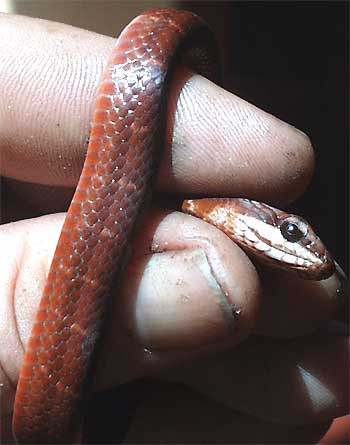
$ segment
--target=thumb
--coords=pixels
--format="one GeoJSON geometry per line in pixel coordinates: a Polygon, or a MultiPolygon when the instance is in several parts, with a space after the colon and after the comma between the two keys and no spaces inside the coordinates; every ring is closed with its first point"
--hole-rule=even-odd
{"type": "MultiPolygon", "coordinates": [[[[95,388],[106,388],[147,374],[151,374],[180,360],[185,360],[236,344],[249,334],[255,325],[259,309],[259,298],[260,288],[257,273],[247,257],[237,246],[216,228],[202,221],[177,212],[168,214],[152,212],[142,224],[142,229],[132,248],[129,264],[112,294],[107,320],[107,328],[97,363],[95,388]]],[[[0,315],[0,380],[4,385],[5,411],[11,412],[15,390],[26,344],[30,336],[31,328],[43,290],[49,268],[65,215],[61,213],[4,225],[0,228],[0,244],[4,247],[0,259],[0,276],[3,292],[0,315]]]]}

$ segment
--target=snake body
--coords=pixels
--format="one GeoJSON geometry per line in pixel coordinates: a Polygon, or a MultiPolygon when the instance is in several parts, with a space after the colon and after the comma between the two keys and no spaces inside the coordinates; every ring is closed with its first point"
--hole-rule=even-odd
{"type": "Polygon", "coordinates": [[[21,443],[66,443],[70,441],[79,405],[101,327],[106,300],[116,275],[123,265],[125,249],[133,233],[137,219],[152,188],[164,140],[164,122],[160,117],[166,114],[169,81],[174,68],[180,63],[186,63],[198,72],[214,81],[218,79],[215,43],[207,25],[198,17],[190,12],[167,9],[155,9],[140,15],[127,26],[117,40],[99,86],[85,163],[62,229],[26,350],[18,384],[14,408],[13,429],[17,441],[21,443]]]}

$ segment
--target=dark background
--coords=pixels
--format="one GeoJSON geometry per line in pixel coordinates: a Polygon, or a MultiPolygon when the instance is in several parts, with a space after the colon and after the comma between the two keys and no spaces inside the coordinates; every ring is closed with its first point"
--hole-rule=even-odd
{"type": "Polygon", "coordinates": [[[349,266],[348,212],[349,192],[348,182],[349,74],[349,3],[333,1],[271,2],[260,1],[256,2],[194,2],[182,1],[180,6],[192,10],[208,21],[214,30],[221,50],[224,70],[223,83],[224,87],[259,107],[302,130],[311,138],[316,154],[316,170],[311,186],[306,193],[293,207],[293,211],[304,216],[315,228],[346,272],[349,266]]]}
{"type": "MultiPolygon", "coordinates": [[[[218,39],[223,62],[223,86],[248,101],[302,130],[311,138],[316,154],[317,163],[314,178],[310,187],[303,197],[295,203],[292,210],[302,215],[311,223],[333,253],[342,267],[347,271],[349,266],[348,257],[348,126],[349,122],[348,109],[349,93],[348,46],[349,6],[347,2],[260,2],[184,2],[179,2],[179,8],[189,9],[203,17],[212,27],[218,39]]],[[[93,403],[88,423],[90,440],[96,443],[122,439],[130,412],[135,403],[135,393],[142,394],[142,383],[138,383],[136,387],[132,385],[97,396],[93,403]],[[117,408],[125,422],[119,433],[116,432],[115,417],[117,408]],[[114,413],[110,419],[106,418],[106,413],[114,413]],[[109,399],[112,409],[105,408],[109,399]],[[101,431],[105,431],[106,436],[101,438],[101,431]]]]}

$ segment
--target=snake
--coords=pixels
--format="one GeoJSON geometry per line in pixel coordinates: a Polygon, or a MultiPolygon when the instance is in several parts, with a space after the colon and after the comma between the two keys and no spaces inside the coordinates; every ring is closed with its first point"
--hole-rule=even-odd
{"type": "MultiPolygon", "coordinates": [[[[203,20],[191,12],[174,9],[152,9],[143,13],[131,21],[116,40],[98,88],[86,155],[80,178],[65,218],[27,345],[16,391],[13,420],[13,432],[17,443],[69,443],[72,438],[93,367],[106,307],[112,286],[126,261],[125,251],[132,238],[153,188],[163,148],[166,142],[164,117],[167,113],[171,81],[178,66],[184,64],[214,82],[219,83],[218,49],[212,32],[203,20]]],[[[329,277],[334,272],[334,261],[320,239],[305,220],[265,204],[245,198],[203,198],[184,200],[182,211],[215,225],[250,254],[269,264],[297,274],[306,279],[319,280],[329,277]]]]}

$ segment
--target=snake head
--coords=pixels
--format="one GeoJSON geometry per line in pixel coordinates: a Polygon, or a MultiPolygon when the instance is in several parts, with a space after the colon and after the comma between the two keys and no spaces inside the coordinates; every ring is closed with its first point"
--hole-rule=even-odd
{"type": "Polygon", "coordinates": [[[247,252],[263,262],[290,272],[296,273],[304,279],[317,280],[324,280],[333,274],[335,269],[334,261],[324,245],[308,223],[301,217],[287,213],[263,203],[251,200],[238,198],[207,198],[209,199],[189,200],[184,201],[182,208],[184,212],[198,217],[216,226],[247,252]]]}

